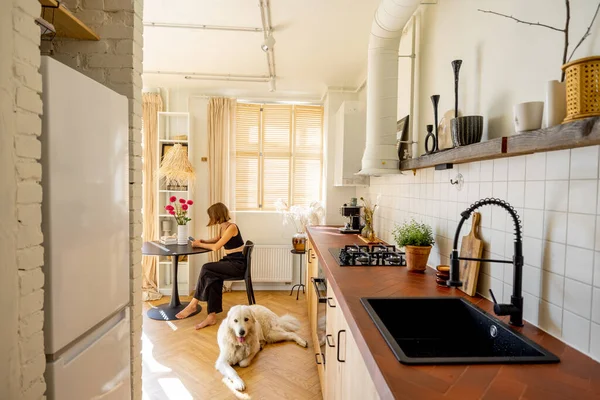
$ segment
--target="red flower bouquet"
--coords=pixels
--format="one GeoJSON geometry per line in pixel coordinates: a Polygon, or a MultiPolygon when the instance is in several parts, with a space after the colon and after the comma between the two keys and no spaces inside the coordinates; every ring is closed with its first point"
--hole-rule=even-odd
{"type": "Polygon", "coordinates": [[[186,225],[191,219],[187,215],[189,209],[193,203],[193,200],[178,199],[174,196],[172,196],[168,199],[171,204],[166,205],[165,209],[169,214],[174,216],[178,225],[186,225]]]}

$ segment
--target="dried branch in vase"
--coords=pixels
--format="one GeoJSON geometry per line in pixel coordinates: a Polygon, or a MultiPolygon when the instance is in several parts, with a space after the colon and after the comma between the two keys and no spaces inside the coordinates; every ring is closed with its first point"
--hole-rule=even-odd
{"type": "MultiPolygon", "coordinates": [[[[562,61],[562,65],[568,63],[572,58],[575,52],[590,34],[591,29],[600,10],[600,2],[598,5],[591,21],[586,31],[572,51],[569,57],[567,57],[569,45],[569,30],[571,14],[570,0],[565,0],[566,15],[564,28],[560,28],[538,22],[531,22],[522,20],[510,15],[488,10],[478,9],[478,11],[495,15],[514,20],[516,22],[532,26],[536,26],[545,28],[560,32],[564,35],[564,44],[562,61]]],[[[565,73],[563,70],[561,77],[561,82],[563,82],[565,77],[565,73]]]]}

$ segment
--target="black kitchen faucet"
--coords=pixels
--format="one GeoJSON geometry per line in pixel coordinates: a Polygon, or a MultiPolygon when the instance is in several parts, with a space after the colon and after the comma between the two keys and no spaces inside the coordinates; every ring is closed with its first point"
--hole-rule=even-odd
{"type": "Polygon", "coordinates": [[[447,282],[447,285],[453,287],[459,287],[463,284],[460,280],[460,260],[469,261],[485,261],[493,263],[512,263],[514,267],[513,282],[513,293],[511,297],[511,304],[498,304],[491,288],[490,293],[494,302],[494,311],[496,315],[501,316],[510,315],[510,324],[516,326],[523,326],[523,300],[522,293],[523,259],[522,236],[520,220],[518,215],[513,207],[503,200],[492,198],[488,198],[477,201],[460,214],[462,217],[458,224],[454,239],[452,253],[450,257],[451,268],[450,269],[450,278],[447,282]],[[464,222],[470,217],[473,211],[485,205],[495,205],[503,208],[509,213],[513,220],[515,232],[514,249],[513,261],[476,258],[460,257],[457,249],[460,232],[464,222]]]}

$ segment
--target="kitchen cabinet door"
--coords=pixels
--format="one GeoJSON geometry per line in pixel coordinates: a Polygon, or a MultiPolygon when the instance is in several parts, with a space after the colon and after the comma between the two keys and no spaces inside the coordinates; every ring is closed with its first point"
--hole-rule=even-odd
{"type": "Polygon", "coordinates": [[[343,393],[343,398],[349,400],[378,400],[379,396],[359,349],[344,318],[340,327],[344,331],[341,335],[340,343],[345,352],[341,357],[344,361],[342,389],[343,393]]]}
{"type": "Polygon", "coordinates": [[[338,362],[338,351],[339,347],[338,338],[338,334],[340,323],[340,319],[341,311],[339,307],[334,293],[329,285],[327,292],[328,301],[327,305],[326,334],[327,332],[325,379],[325,390],[324,400],[343,400],[342,380],[343,372],[343,363],[338,362]]]}

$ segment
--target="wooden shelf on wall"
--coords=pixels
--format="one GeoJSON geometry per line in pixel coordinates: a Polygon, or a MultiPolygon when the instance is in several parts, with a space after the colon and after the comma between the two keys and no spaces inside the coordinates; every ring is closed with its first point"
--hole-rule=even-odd
{"type": "Polygon", "coordinates": [[[442,164],[458,164],[542,152],[596,145],[600,145],[600,117],[593,117],[555,126],[555,127],[526,132],[512,136],[498,138],[466,146],[462,146],[428,155],[424,155],[417,158],[401,161],[400,170],[411,170],[432,167],[442,164]]]}
{"type": "Polygon", "coordinates": [[[99,37],[95,32],[76,17],[63,5],[58,3],[56,0],[38,0],[43,7],[42,10],[42,18],[53,24],[56,30],[56,36],[84,40],[92,40],[97,41],[101,39],[99,37]]]}

